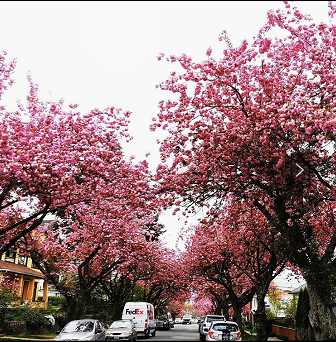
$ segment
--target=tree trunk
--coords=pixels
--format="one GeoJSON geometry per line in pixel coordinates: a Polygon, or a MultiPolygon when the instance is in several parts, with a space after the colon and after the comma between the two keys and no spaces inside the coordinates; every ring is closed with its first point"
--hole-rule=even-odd
{"type": "Polygon", "coordinates": [[[112,321],[117,320],[121,318],[123,313],[123,309],[126,301],[126,298],[120,297],[118,298],[113,298],[113,312],[111,313],[111,317],[112,321]]]}
{"type": "Polygon", "coordinates": [[[268,337],[267,326],[267,317],[265,307],[265,296],[264,291],[261,291],[256,293],[257,297],[257,308],[254,316],[255,320],[255,325],[257,333],[256,337],[257,341],[267,341],[268,337]]]}
{"type": "Polygon", "coordinates": [[[69,321],[79,319],[83,319],[84,316],[85,304],[84,296],[79,296],[82,298],[70,297],[66,297],[67,303],[67,321],[69,321]]]}
{"type": "Polygon", "coordinates": [[[222,310],[220,306],[216,306],[215,309],[214,314],[217,315],[222,315],[222,310]]]}
{"type": "Polygon", "coordinates": [[[244,330],[243,328],[242,313],[242,306],[238,304],[232,303],[233,313],[233,321],[234,321],[238,324],[239,328],[243,335],[244,330]]]}
{"type": "MultiPolygon", "coordinates": [[[[309,297],[310,304],[309,319],[312,326],[314,330],[316,341],[336,341],[336,316],[332,309],[332,305],[327,305],[324,297],[325,293],[321,295],[319,288],[323,288],[323,286],[313,285],[307,282],[307,286],[309,297]]],[[[331,297],[331,292],[326,295],[331,297]]],[[[320,279],[319,285],[323,279],[320,279]]]]}

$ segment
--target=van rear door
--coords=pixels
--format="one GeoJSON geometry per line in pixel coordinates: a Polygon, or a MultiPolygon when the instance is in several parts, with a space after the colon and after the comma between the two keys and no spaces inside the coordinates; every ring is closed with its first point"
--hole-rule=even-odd
{"type": "Polygon", "coordinates": [[[132,303],[132,304],[125,306],[124,311],[122,317],[124,319],[132,319],[134,322],[136,326],[137,331],[142,331],[146,328],[145,325],[145,321],[147,317],[147,308],[142,305],[132,303]]]}

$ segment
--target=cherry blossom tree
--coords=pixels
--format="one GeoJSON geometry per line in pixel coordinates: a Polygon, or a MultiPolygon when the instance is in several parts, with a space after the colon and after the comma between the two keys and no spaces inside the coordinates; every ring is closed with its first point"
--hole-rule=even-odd
{"type": "Polygon", "coordinates": [[[207,281],[207,279],[201,276],[197,276],[199,277],[194,277],[194,280],[191,285],[193,290],[196,294],[193,300],[194,306],[196,311],[202,316],[209,314],[213,314],[224,315],[227,320],[229,320],[229,313],[230,305],[227,291],[221,286],[215,283],[207,281]]]}
{"type": "Polygon", "coordinates": [[[213,305],[213,303],[210,298],[209,298],[202,296],[198,293],[197,294],[193,301],[193,306],[196,314],[201,317],[204,317],[210,312],[213,305]]]}
{"type": "Polygon", "coordinates": [[[182,317],[182,316],[184,312],[186,302],[190,299],[190,295],[189,293],[184,291],[185,292],[180,292],[178,298],[173,298],[173,299],[169,301],[168,307],[168,311],[171,313],[172,317],[176,318],[178,317],[182,317]]]}
{"type": "MultiPolygon", "coordinates": [[[[196,276],[203,277],[206,281],[215,283],[221,286],[227,292],[230,304],[233,309],[233,318],[242,330],[242,320],[241,313],[242,309],[247,303],[251,301],[255,293],[255,287],[253,283],[251,283],[244,273],[237,270],[230,262],[231,258],[230,253],[214,251],[214,240],[209,244],[203,240],[195,239],[192,244],[187,247],[188,254],[190,255],[190,272],[196,276]]],[[[198,230],[196,235],[200,234],[200,230],[198,230]]]]}
{"type": "Polygon", "coordinates": [[[209,281],[222,286],[226,293],[228,298],[224,295],[221,302],[216,295],[215,299],[225,308],[225,302],[228,301],[233,310],[233,316],[242,329],[242,310],[252,299],[256,294],[258,306],[255,315],[258,341],[267,340],[267,321],[264,302],[271,281],[280,273],[287,262],[274,252],[276,241],[276,232],[270,225],[267,231],[264,226],[267,222],[261,213],[246,203],[227,202],[225,213],[220,212],[215,219],[210,220],[204,219],[195,231],[195,235],[191,237],[191,241],[187,248],[188,262],[190,266],[190,272],[196,275],[200,275],[209,281]]]}
{"type": "Polygon", "coordinates": [[[335,38],[336,26],[332,23],[336,7],[329,2],[329,23],[314,24],[310,18],[285,2],[285,9],[269,10],[267,20],[251,43],[244,41],[237,48],[232,45],[224,31],[220,39],[226,43],[222,58],[215,60],[212,56],[212,48],[207,49],[205,61],[195,62],[185,54],[166,58],[173,63],[178,63],[181,71],[173,71],[168,79],[159,85],[160,89],[174,93],[173,99],[160,102],[158,116],[152,126],[153,131],[162,127],[167,133],[160,146],[162,163],[157,170],[157,181],[168,205],[186,205],[188,215],[200,207],[211,207],[213,215],[224,206],[226,197],[232,195],[252,205],[262,213],[277,232],[278,238],[278,251],[284,252],[289,262],[299,267],[307,283],[310,302],[310,319],[317,340],[336,340],[336,318],[332,309],[335,304],[335,287],[336,261],[335,257],[336,233],[334,221],[335,201],[335,67],[335,38]],[[271,35],[276,28],[277,37],[271,35]]]}
{"type": "MultiPolygon", "coordinates": [[[[0,132],[1,165],[0,176],[0,215],[1,219],[0,232],[0,255],[28,233],[36,229],[48,214],[57,214],[73,204],[88,204],[96,198],[109,196],[110,189],[118,186],[122,179],[121,168],[126,175],[131,164],[125,161],[120,146],[121,139],[129,139],[127,131],[130,112],[122,112],[119,108],[109,107],[103,110],[96,109],[84,114],[77,111],[75,105],[70,105],[69,110],[65,109],[63,101],[55,102],[44,102],[38,99],[38,88],[29,76],[30,91],[25,104],[19,102],[17,112],[8,112],[3,104],[0,108],[1,127],[0,132]],[[121,178],[115,177],[116,172],[121,178]]],[[[12,82],[10,78],[15,66],[15,62],[6,62],[4,52],[0,57],[0,101],[3,93],[12,82]]]]}
{"type": "MultiPolygon", "coordinates": [[[[83,307],[94,289],[99,285],[112,282],[117,274],[119,279],[123,278],[132,284],[151,273],[153,259],[159,247],[159,242],[153,242],[148,236],[148,225],[153,231],[157,220],[158,207],[154,203],[155,198],[143,173],[143,166],[134,167],[133,170],[128,164],[126,173],[121,167],[115,174],[114,186],[105,190],[105,197],[98,197],[87,204],[81,203],[68,207],[56,221],[41,226],[27,237],[27,247],[41,270],[47,277],[67,299],[70,311],[69,318],[78,318],[83,311],[83,307]]],[[[119,309],[126,297],[122,297],[120,302],[119,309]]]]}
{"type": "Polygon", "coordinates": [[[180,301],[189,297],[188,280],[189,280],[188,275],[185,274],[178,261],[178,257],[177,252],[165,247],[160,247],[160,253],[157,253],[154,265],[154,271],[149,279],[142,283],[146,289],[144,300],[151,302],[154,306],[157,313],[165,314],[169,309],[171,303],[175,303],[180,301]]]}

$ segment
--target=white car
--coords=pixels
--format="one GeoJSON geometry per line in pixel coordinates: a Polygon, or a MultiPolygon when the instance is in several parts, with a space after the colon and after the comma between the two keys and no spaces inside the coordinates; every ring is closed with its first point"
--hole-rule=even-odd
{"type": "Polygon", "coordinates": [[[207,336],[211,323],[215,321],[226,321],[225,317],[222,315],[206,315],[206,316],[203,321],[203,322],[200,323],[199,327],[200,339],[202,342],[206,340],[206,336],[207,336]]]}
{"type": "Polygon", "coordinates": [[[178,317],[179,318],[175,318],[175,324],[181,324],[182,323],[182,319],[178,317]]]}
{"type": "Polygon", "coordinates": [[[237,323],[232,321],[213,321],[211,324],[205,339],[207,341],[242,341],[242,334],[237,323]]]}
{"type": "Polygon", "coordinates": [[[106,334],[105,341],[124,340],[132,341],[135,342],[137,339],[137,334],[136,327],[133,321],[131,320],[115,320],[109,327],[106,331],[106,334]]]}

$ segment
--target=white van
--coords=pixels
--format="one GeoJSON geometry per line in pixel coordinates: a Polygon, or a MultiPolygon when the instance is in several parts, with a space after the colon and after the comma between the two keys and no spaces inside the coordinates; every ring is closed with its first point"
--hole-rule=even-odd
{"type": "Polygon", "coordinates": [[[151,303],[145,302],[127,302],[125,305],[123,310],[122,319],[132,319],[135,324],[138,336],[144,336],[149,339],[150,335],[155,336],[156,330],[156,322],[154,314],[154,307],[151,303]]]}

